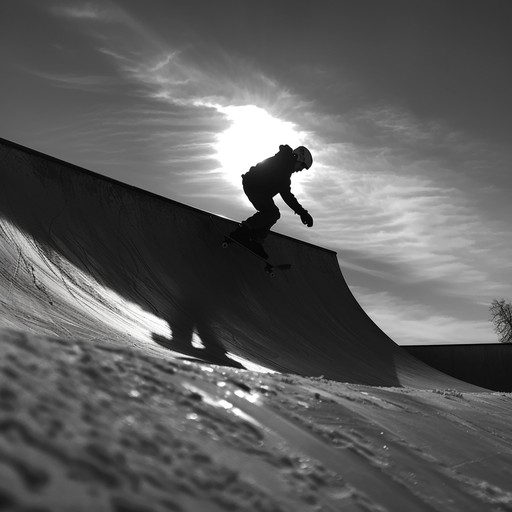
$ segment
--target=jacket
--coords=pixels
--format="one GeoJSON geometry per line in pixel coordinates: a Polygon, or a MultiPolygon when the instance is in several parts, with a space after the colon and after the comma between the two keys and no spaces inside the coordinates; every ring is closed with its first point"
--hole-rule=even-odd
{"type": "Polygon", "coordinates": [[[243,179],[244,188],[253,193],[267,195],[271,197],[280,194],[283,200],[295,213],[300,215],[304,210],[291,191],[291,176],[294,171],[294,167],[296,158],[291,147],[287,145],[280,145],[278,153],[250,168],[246,174],[242,175],[243,179]]]}

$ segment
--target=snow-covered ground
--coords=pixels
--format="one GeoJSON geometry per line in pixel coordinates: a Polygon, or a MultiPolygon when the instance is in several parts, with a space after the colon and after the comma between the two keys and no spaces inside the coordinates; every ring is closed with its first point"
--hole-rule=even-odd
{"type": "Polygon", "coordinates": [[[413,511],[418,510],[461,511],[512,510],[512,439],[510,435],[512,396],[500,393],[462,393],[448,389],[379,388],[275,373],[260,373],[173,359],[166,352],[149,354],[120,344],[44,337],[2,329],[0,351],[0,511],[215,511],[413,511]]]}

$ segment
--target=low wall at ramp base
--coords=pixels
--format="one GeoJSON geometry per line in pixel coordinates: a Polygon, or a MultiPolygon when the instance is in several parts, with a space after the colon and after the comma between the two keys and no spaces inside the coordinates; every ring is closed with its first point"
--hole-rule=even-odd
{"type": "Polygon", "coordinates": [[[465,344],[461,345],[402,346],[413,356],[432,367],[442,372],[469,383],[489,389],[504,392],[512,392],[512,344],[465,344]]]}

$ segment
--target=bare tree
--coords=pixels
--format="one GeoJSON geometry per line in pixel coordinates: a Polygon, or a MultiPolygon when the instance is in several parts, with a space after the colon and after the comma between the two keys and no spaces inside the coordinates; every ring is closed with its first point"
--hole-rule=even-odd
{"type": "Polygon", "coordinates": [[[506,303],[504,299],[498,300],[494,299],[489,308],[491,315],[490,321],[494,324],[494,329],[501,343],[512,343],[512,303],[506,303]]]}

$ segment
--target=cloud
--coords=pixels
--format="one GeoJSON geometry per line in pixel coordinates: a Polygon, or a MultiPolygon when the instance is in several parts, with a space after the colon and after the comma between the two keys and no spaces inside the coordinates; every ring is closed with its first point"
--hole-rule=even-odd
{"type": "Polygon", "coordinates": [[[183,106],[209,107],[253,104],[265,108],[282,108],[283,103],[290,103],[289,93],[277,84],[274,79],[258,71],[249,61],[227,53],[211,41],[207,42],[200,34],[195,34],[194,40],[181,43],[181,47],[173,46],[122,8],[108,1],[103,3],[93,2],[78,3],[70,5],[62,4],[52,9],[52,14],[70,19],[116,23],[117,27],[92,34],[99,42],[96,51],[111,59],[126,80],[145,98],[183,106]]]}
{"type": "Polygon", "coordinates": [[[104,22],[115,22],[120,21],[123,17],[120,10],[105,2],[101,5],[93,2],[78,2],[73,5],[63,4],[52,7],[51,11],[54,15],[79,20],[90,20],[104,22]],[[104,7],[106,3],[108,7],[104,7]]]}
{"type": "Polygon", "coordinates": [[[162,41],[153,32],[148,30],[146,26],[130,15],[128,11],[108,0],[83,2],[79,0],[70,0],[66,3],[60,3],[50,8],[50,13],[55,16],[82,23],[83,28],[88,28],[88,25],[94,23],[96,29],[100,29],[100,23],[109,30],[102,33],[98,31],[94,36],[100,40],[111,42],[115,39],[127,48],[131,45],[135,54],[139,46],[156,49],[162,48],[162,41]]]}
{"type": "Polygon", "coordinates": [[[430,306],[416,302],[400,299],[386,292],[377,292],[353,286],[352,290],[359,303],[377,325],[395,342],[402,345],[431,344],[482,343],[496,341],[491,324],[486,321],[481,321],[454,316],[448,313],[444,314],[440,313],[442,306],[435,310],[430,306]]]}
{"type": "Polygon", "coordinates": [[[279,108],[282,109],[293,104],[290,93],[248,63],[226,54],[218,49],[206,49],[200,60],[187,54],[185,50],[174,50],[123,66],[124,71],[137,81],[145,85],[152,98],[175,104],[184,105],[219,107],[255,105],[272,112],[279,108]]]}
{"type": "Polygon", "coordinates": [[[512,245],[507,234],[508,228],[502,220],[489,220],[476,198],[481,198],[482,189],[473,172],[466,173],[468,165],[472,170],[476,156],[487,154],[482,146],[463,134],[453,132],[440,123],[422,123],[403,110],[389,107],[351,113],[345,116],[312,114],[313,125],[317,127],[312,139],[314,143],[315,165],[304,186],[305,194],[304,203],[315,217],[315,231],[309,239],[322,245],[327,239],[329,247],[343,255],[347,250],[359,254],[361,259],[349,263],[357,266],[359,271],[386,280],[400,297],[402,292],[395,285],[409,284],[418,288],[434,283],[442,295],[457,300],[478,296],[484,304],[497,293],[506,295],[511,293],[508,277],[504,274],[511,266],[512,245]],[[384,273],[381,268],[365,264],[363,260],[387,262],[390,266],[384,273]]]}
{"type": "Polygon", "coordinates": [[[120,80],[111,77],[99,75],[83,75],[68,73],[51,73],[32,70],[29,72],[34,75],[54,83],[56,85],[63,88],[80,90],[88,92],[104,92],[112,89],[112,88],[120,85],[120,80]]]}

